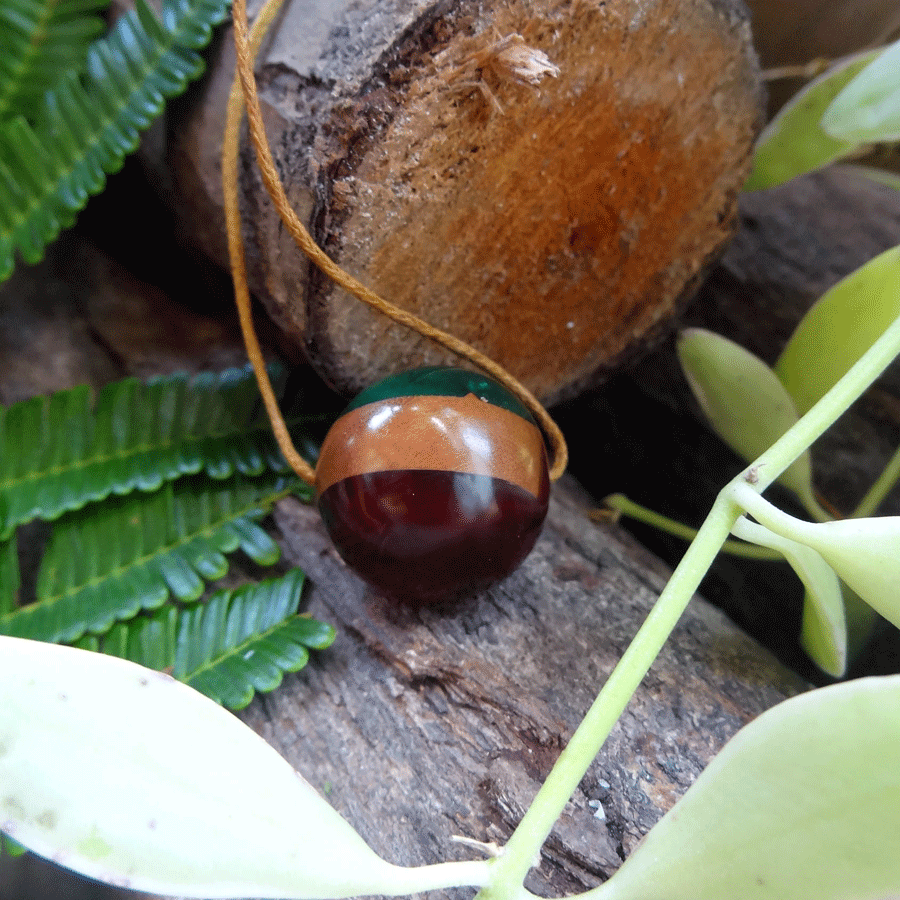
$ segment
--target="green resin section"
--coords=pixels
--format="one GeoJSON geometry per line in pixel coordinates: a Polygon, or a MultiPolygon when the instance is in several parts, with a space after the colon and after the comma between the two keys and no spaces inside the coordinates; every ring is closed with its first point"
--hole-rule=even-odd
{"type": "Polygon", "coordinates": [[[398,397],[421,396],[445,396],[462,397],[472,394],[485,401],[518,415],[531,423],[536,424],[528,409],[501,384],[486,375],[458,368],[433,366],[413,370],[391,376],[360,393],[345,409],[345,413],[368,404],[398,397]]]}

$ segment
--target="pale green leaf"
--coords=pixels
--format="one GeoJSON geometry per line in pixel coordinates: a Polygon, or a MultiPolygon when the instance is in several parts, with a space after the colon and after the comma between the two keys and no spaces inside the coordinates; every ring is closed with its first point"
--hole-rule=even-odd
{"type": "Polygon", "coordinates": [[[808,411],[858,360],[900,314],[900,247],[895,247],[879,255],[832,287],[807,313],[798,325],[775,366],[776,373],[792,398],[801,415],[808,411]]]}
{"type": "Polygon", "coordinates": [[[900,516],[857,519],[849,519],[814,524],[803,523],[806,527],[800,531],[806,544],[816,549],[849,587],[885,618],[900,628],[900,516]]]}
{"type": "Polygon", "coordinates": [[[890,900],[900,892],[900,676],[856,680],[817,690],[783,702],[738,732],[676,805],[651,831],[618,872],[602,886],[582,896],[591,900],[890,900]]]}
{"type": "Polygon", "coordinates": [[[877,50],[841,61],[801,90],[783,107],[762,132],[757,142],[752,173],[744,189],[749,191],[770,188],[807,172],[812,171],[853,153],[859,147],[856,141],[838,139],[825,132],[821,126],[822,116],[839,93],[878,54],[877,50]]]}
{"type": "MultiPolygon", "coordinates": [[[[751,462],[763,453],[799,419],[794,403],[774,372],[760,359],[733,341],[703,329],[686,329],[679,337],[677,348],[679,361],[693,393],[716,434],[746,461],[751,462]]],[[[804,452],[780,477],[780,482],[794,492],[806,505],[815,504],[812,488],[810,454],[804,452]]]]}
{"type": "Polygon", "coordinates": [[[479,861],[406,869],[386,863],[264,740],[217,704],[169,677],[113,656],[7,637],[0,638],[0,827],[22,845],[63,865],[104,881],[149,892],[196,897],[339,898],[366,894],[405,893],[450,885],[484,883],[486,863],[479,861]]]}
{"type": "Polygon", "coordinates": [[[900,40],[885,48],[858,74],[840,92],[825,112],[821,121],[822,129],[836,140],[860,143],[878,143],[900,139],[900,40]]]}
{"type": "Polygon", "coordinates": [[[777,534],[762,525],[740,518],[732,530],[736,536],[755,544],[777,550],[785,557],[805,586],[801,633],[801,645],[810,658],[825,672],[835,677],[843,676],[847,661],[847,628],[843,598],[840,583],[834,571],[815,550],[777,534]]]}
{"type": "Polygon", "coordinates": [[[734,499],[759,522],[778,535],[803,544],[817,551],[849,588],[885,618],[900,628],[900,516],[850,519],[813,523],[795,518],[774,506],[744,483],[730,487],[734,499]]]}

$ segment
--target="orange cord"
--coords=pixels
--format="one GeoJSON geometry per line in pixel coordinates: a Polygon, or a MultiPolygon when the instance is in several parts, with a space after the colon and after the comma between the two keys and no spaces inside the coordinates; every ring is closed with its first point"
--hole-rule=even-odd
{"type": "Polygon", "coordinates": [[[279,446],[291,466],[299,476],[310,483],[314,482],[314,471],[295,449],[277,405],[252,324],[238,204],[238,155],[239,133],[244,104],[246,108],[249,129],[263,182],[283,222],[301,251],[340,287],[397,323],[412,329],[472,363],[500,382],[523,402],[536,418],[551,448],[550,478],[556,480],[564,473],[568,458],[568,450],[560,429],[534,395],[498,364],[466,343],[386,301],[342,269],[321,250],[291,207],[274,163],[265,133],[253,70],[253,62],[265,34],[281,7],[283,0],[267,0],[248,34],[245,0],[233,0],[234,37],[237,56],[237,73],[229,100],[223,151],[222,175],[229,249],[241,326],[247,348],[279,446]]]}
{"type": "MultiPolygon", "coordinates": [[[[235,78],[228,100],[222,152],[222,180],[228,247],[237,307],[243,339],[276,440],[287,462],[300,478],[311,485],[315,483],[315,470],[296,450],[278,406],[253,324],[251,302],[247,278],[238,193],[238,169],[240,128],[245,103],[239,84],[235,78]]],[[[255,56],[269,26],[279,10],[283,0],[268,4],[254,24],[249,52],[255,56]]]]}

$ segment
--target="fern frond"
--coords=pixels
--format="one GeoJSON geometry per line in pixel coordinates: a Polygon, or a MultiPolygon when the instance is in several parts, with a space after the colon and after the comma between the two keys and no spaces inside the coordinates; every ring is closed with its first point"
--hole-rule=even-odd
{"type": "Polygon", "coordinates": [[[305,575],[298,569],[294,569],[281,578],[214,594],[208,602],[184,611],[169,607],[151,616],[142,616],[131,622],[117,624],[103,637],[83,641],[78,645],[123,657],[155,669],[163,669],[218,702],[233,709],[242,708],[250,702],[255,691],[268,692],[280,684],[284,673],[298,671],[307,663],[310,649],[324,649],[334,641],[335,633],[331,626],[308,617],[296,615],[305,575]]]}
{"type": "Polygon", "coordinates": [[[143,384],[131,378],[106,386],[93,401],[90,390],[85,386],[22,402],[0,412],[0,541],[20,524],[39,517],[51,522],[63,513],[115,494],[155,490],[165,481],[203,471],[215,478],[226,478],[234,472],[255,476],[268,468],[279,472],[288,470],[262,413],[263,409],[250,366],[217,374],[203,373],[190,381],[184,376],[162,378],[143,384]]]}
{"type": "Polygon", "coordinates": [[[15,535],[11,535],[6,541],[0,541],[0,617],[6,615],[16,607],[20,588],[20,578],[17,547],[15,535]]]}
{"type": "Polygon", "coordinates": [[[203,71],[204,63],[198,52],[209,40],[212,27],[224,19],[229,0],[166,0],[160,22],[144,0],[136,0],[135,8],[119,19],[111,33],[90,46],[84,75],[70,74],[38,105],[32,124],[20,116],[8,120],[0,132],[0,281],[12,272],[16,250],[28,264],[39,261],[47,244],[72,223],[89,196],[102,189],[107,175],[120,169],[126,155],[135,150],[141,133],[162,110],[166,100],[179,93],[203,71]]]}
{"type": "Polygon", "coordinates": [[[173,674],[206,695],[230,708],[242,708],[251,701],[254,691],[267,692],[279,687],[284,672],[297,672],[309,659],[308,648],[324,649],[334,641],[335,633],[332,627],[311,618],[296,616],[303,579],[302,571],[295,570],[284,578],[248,586],[228,596],[223,595],[218,603],[189,609],[183,617],[173,674]]]}
{"type": "Polygon", "coordinates": [[[4,0],[0,5],[0,121],[18,112],[27,118],[44,95],[65,73],[81,69],[90,43],[105,31],[105,23],[96,13],[107,6],[107,0],[4,0]]]}
{"type": "Polygon", "coordinates": [[[35,602],[0,615],[0,633],[52,642],[75,640],[87,631],[103,633],[116,621],[134,617],[140,610],[159,608],[172,595],[186,603],[200,598],[206,580],[222,577],[229,567],[225,554],[241,549],[262,566],[276,562],[280,549],[256,522],[267,512],[275,500],[299,487],[297,478],[271,474],[253,479],[238,475],[222,482],[199,476],[166,483],[159,491],[118,498],[67,515],[56,524],[39,568],[35,602]]]}

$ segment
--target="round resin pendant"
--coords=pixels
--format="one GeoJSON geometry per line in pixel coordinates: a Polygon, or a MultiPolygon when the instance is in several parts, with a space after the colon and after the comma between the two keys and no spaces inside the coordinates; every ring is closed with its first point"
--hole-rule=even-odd
{"type": "Polygon", "coordinates": [[[533,547],[547,512],[549,499],[548,465],[542,435],[526,408],[502,386],[486,376],[460,369],[431,367],[392,376],[360,394],[335,423],[324,440],[315,474],[319,510],[339,554],[363,579],[388,596],[418,602],[430,602],[458,596],[500,580],[517,567],[533,547]]]}

